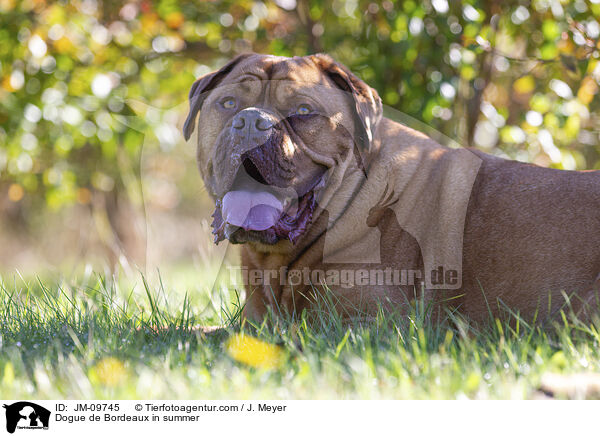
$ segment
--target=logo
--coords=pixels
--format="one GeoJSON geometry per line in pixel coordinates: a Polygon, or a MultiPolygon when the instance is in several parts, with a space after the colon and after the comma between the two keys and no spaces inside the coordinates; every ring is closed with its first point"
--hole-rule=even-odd
{"type": "Polygon", "coordinates": [[[6,410],[6,428],[9,433],[14,433],[16,429],[48,429],[50,416],[51,412],[45,408],[34,403],[24,401],[20,402],[17,402],[10,405],[2,405],[6,410]]]}

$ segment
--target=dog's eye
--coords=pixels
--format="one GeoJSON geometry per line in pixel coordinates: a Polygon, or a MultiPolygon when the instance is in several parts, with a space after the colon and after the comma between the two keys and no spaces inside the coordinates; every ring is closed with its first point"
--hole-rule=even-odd
{"type": "Polygon", "coordinates": [[[297,114],[302,115],[306,115],[312,112],[312,108],[307,104],[302,104],[300,105],[299,105],[296,111],[297,114]]]}
{"type": "Polygon", "coordinates": [[[227,97],[221,101],[221,105],[226,109],[233,109],[236,105],[236,100],[230,97],[227,97]]]}

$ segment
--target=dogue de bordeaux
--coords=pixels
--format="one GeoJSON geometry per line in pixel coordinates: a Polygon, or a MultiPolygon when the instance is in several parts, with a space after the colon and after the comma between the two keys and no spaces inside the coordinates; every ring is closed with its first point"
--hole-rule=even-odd
{"type": "Polygon", "coordinates": [[[268,311],[296,313],[329,307],[347,318],[374,316],[379,309],[405,311],[415,298],[423,298],[437,307],[450,307],[477,323],[507,308],[527,319],[543,319],[558,312],[568,302],[574,311],[597,307],[600,266],[600,171],[563,171],[502,159],[477,150],[445,147],[423,134],[383,116],[382,103],[376,91],[326,54],[290,58],[244,53],[219,70],[199,78],[190,89],[190,108],[183,135],[189,140],[197,123],[197,160],[205,186],[215,202],[212,227],[216,242],[224,240],[241,245],[242,270],[246,281],[247,301],[242,315],[260,321],[268,311]]]}

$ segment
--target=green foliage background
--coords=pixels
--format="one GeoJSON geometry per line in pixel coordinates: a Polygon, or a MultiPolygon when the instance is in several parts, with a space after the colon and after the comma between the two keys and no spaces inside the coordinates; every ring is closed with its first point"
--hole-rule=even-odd
{"type": "Polygon", "coordinates": [[[548,166],[569,169],[599,169],[597,95],[600,73],[598,46],[600,7],[599,0],[468,1],[438,0],[374,1],[356,0],[325,2],[315,0],[241,1],[136,1],[88,0],[67,2],[0,0],[0,207],[2,211],[20,210],[19,217],[30,217],[37,208],[60,209],[68,204],[91,204],[97,194],[124,191],[137,173],[143,135],[119,121],[119,116],[133,114],[127,102],[130,98],[164,110],[152,112],[139,119],[156,135],[156,152],[168,152],[179,139],[170,129],[183,114],[180,109],[168,110],[183,102],[193,79],[218,67],[239,52],[251,51],[290,56],[325,51],[348,66],[381,93],[384,103],[418,119],[465,146],[476,146],[493,153],[548,166]]]}

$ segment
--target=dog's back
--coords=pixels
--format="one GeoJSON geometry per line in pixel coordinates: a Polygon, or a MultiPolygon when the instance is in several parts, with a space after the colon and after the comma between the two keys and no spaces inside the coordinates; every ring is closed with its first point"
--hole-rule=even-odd
{"type": "Polygon", "coordinates": [[[480,318],[488,313],[488,305],[493,312],[497,308],[500,300],[512,309],[532,315],[538,308],[540,317],[556,311],[566,302],[561,292],[571,295],[573,308],[581,308],[584,301],[593,305],[594,290],[600,271],[600,171],[567,171],[551,169],[506,160],[475,151],[483,161],[473,188],[466,219],[464,241],[463,284],[466,293],[463,308],[471,317],[480,318]]]}

